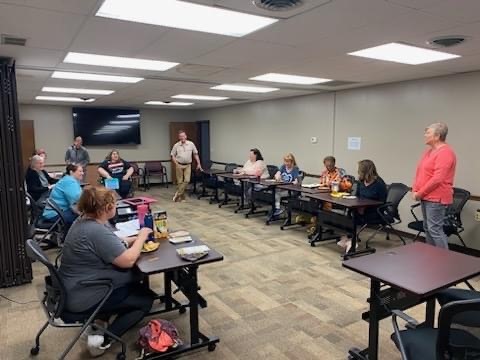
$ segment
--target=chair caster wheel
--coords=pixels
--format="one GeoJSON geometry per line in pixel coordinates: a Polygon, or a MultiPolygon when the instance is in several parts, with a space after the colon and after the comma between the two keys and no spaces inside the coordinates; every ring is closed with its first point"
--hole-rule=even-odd
{"type": "Polygon", "coordinates": [[[216,348],[216,344],[214,343],[212,343],[208,345],[208,350],[209,352],[213,352],[216,348]]]}
{"type": "Polygon", "coordinates": [[[249,218],[249,215],[247,214],[246,213],[245,218],[249,218]]]}
{"type": "Polygon", "coordinates": [[[30,353],[33,357],[34,356],[38,355],[39,351],[40,350],[38,346],[31,348],[30,353]]]}
{"type": "Polygon", "coordinates": [[[284,230],[284,227],[282,226],[279,228],[282,230],[284,230]]]}
{"type": "Polygon", "coordinates": [[[119,360],[126,360],[126,355],[123,353],[119,353],[118,355],[117,353],[116,359],[119,360]]]}
{"type": "Polygon", "coordinates": [[[179,308],[179,314],[182,314],[186,313],[186,308],[183,306],[179,308]]]}
{"type": "Polygon", "coordinates": [[[315,247],[316,246],[314,242],[311,242],[310,245],[311,247],[315,247]]]}
{"type": "Polygon", "coordinates": [[[266,225],[270,225],[270,222],[268,221],[266,221],[266,225]]]}

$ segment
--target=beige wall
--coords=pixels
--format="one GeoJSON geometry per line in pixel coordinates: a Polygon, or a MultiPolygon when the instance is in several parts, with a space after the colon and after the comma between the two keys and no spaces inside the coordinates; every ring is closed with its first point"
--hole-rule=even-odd
{"type": "MultiPolygon", "coordinates": [[[[333,153],[337,158],[338,165],[347,169],[349,173],[355,174],[357,161],[366,158],[374,160],[382,177],[388,182],[403,182],[411,186],[416,163],[423,149],[423,129],[430,123],[443,120],[449,124],[450,130],[448,140],[457,152],[458,160],[456,186],[465,188],[476,195],[480,195],[480,180],[478,162],[476,158],[476,139],[480,131],[480,123],[477,119],[480,109],[479,93],[480,73],[465,74],[341,91],[335,94],[323,94],[234,106],[199,112],[196,117],[210,120],[212,159],[223,161],[244,161],[248,148],[258,146],[264,153],[268,163],[279,163],[284,152],[291,151],[296,155],[301,168],[309,172],[319,173],[322,157],[333,153]],[[347,150],[347,140],[349,136],[362,137],[362,146],[360,151],[347,150]],[[313,144],[309,142],[311,136],[318,136],[319,144],[313,144]]],[[[469,245],[480,249],[480,225],[473,220],[475,210],[480,207],[480,203],[471,201],[466,206],[463,217],[466,226],[465,237],[469,245]]],[[[403,223],[400,228],[407,231],[406,225],[412,218],[409,211],[410,200],[406,199],[401,206],[403,223]]]]}
{"type": "Polygon", "coordinates": [[[211,121],[210,131],[211,135],[211,159],[219,161],[243,163],[248,159],[249,149],[255,147],[260,149],[267,163],[278,165],[282,164],[282,158],[285,153],[292,152],[296,157],[300,168],[313,172],[319,172],[322,162],[322,156],[332,153],[333,139],[333,94],[320,95],[308,96],[219,108],[197,114],[197,118],[205,119],[211,121]],[[313,144],[310,141],[311,137],[317,137],[318,142],[313,144]]]}

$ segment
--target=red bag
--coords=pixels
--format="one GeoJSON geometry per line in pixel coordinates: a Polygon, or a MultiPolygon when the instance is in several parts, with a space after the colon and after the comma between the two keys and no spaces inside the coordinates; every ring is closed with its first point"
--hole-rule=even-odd
{"type": "Polygon", "coordinates": [[[176,327],[170,322],[166,320],[158,319],[160,320],[150,320],[146,326],[142,327],[139,331],[139,338],[137,342],[138,345],[141,349],[141,358],[146,355],[152,353],[165,352],[171,348],[175,348],[183,344],[179,337],[176,327]]]}

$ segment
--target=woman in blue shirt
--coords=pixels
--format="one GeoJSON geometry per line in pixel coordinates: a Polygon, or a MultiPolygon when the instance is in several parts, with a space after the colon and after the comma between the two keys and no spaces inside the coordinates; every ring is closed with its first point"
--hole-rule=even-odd
{"type": "MultiPolygon", "coordinates": [[[[277,172],[274,177],[276,181],[281,181],[289,183],[297,184],[298,182],[299,172],[294,155],[291,153],[287,153],[283,159],[284,163],[277,172]]],[[[277,191],[275,195],[275,209],[274,216],[277,217],[284,211],[281,209],[280,204],[282,196],[286,196],[288,193],[288,191],[277,191]]]]}
{"type": "MultiPolygon", "coordinates": [[[[58,182],[54,187],[49,195],[49,199],[53,200],[63,212],[64,217],[67,225],[71,225],[78,216],[78,212],[75,206],[81,196],[82,190],[80,184],[84,176],[83,168],[79,165],[70,164],[66,168],[66,173],[58,182]]],[[[42,215],[44,219],[52,222],[57,220],[58,216],[55,211],[51,209],[47,206],[42,215]]]]}

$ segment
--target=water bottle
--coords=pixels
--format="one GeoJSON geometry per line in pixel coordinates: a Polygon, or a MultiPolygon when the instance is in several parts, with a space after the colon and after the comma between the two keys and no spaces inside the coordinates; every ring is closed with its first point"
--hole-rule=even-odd
{"type": "MultiPolygon", "coordinates": [[[[149,213],[145,215],[144,220],[144,227],[147,227],[153,230],[154,223],[152,214],[150,213],[149,213]]],[[[154,236],[153,232],[150,234],[149,235],[148,240],[154,240],[154,236]]]]}
{"type": "Polygon", "coordinates": [[[137,206],[137,211],[140,228],[144,227],[145,225],[144,221],[145,217],[148,212],[148,205],[142,204],[137,206]]]}

